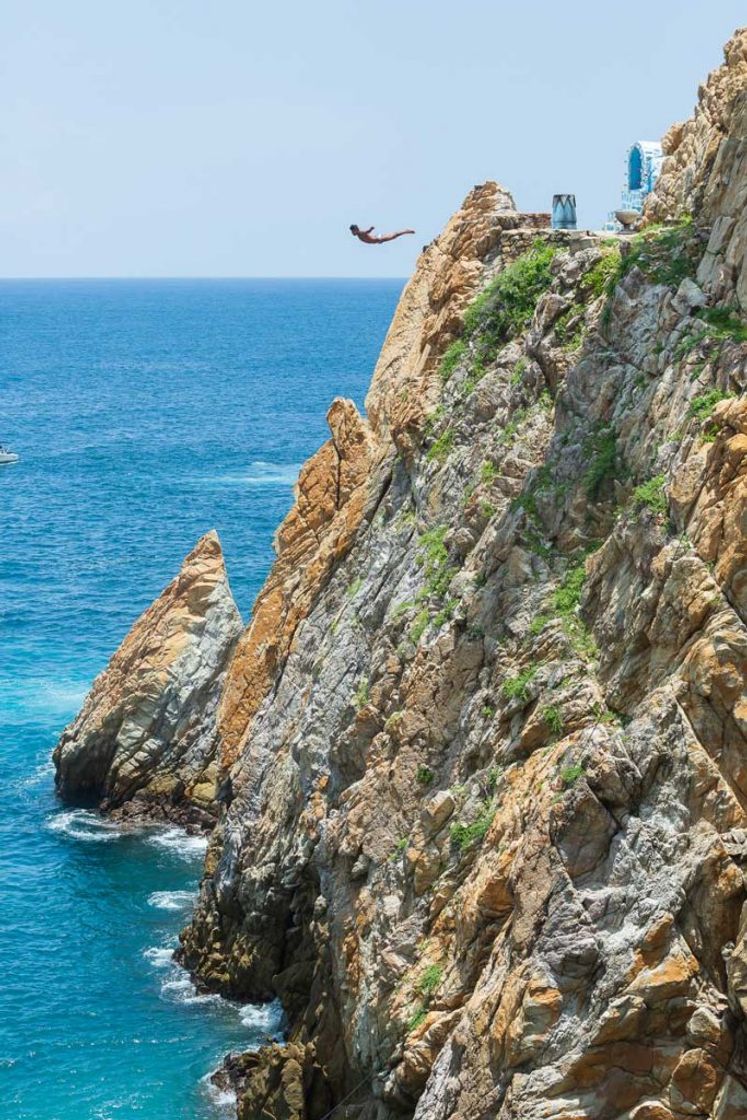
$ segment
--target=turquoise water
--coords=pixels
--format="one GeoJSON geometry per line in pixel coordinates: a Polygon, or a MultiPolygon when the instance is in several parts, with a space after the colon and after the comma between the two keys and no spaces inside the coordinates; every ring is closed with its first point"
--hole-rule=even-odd
{"type": "Polygon", "coordinates": [[[327,435],[323,416],[333,395],[352,396],[360,405],[401,285],[398,281],[181,281],[11,282],[0,282],[0,439],[20,452],[23,461],[0,472],[0,1120],[197,1120],[221,1113],[203,1079],[226,1050],[258,1041],[279,1027],[275,1008],[242,1008],[196,993],[169,955],[188,912],[200,869],[200,844],[171,829],[127,837],[55,802],[49,756],[57,736],[133,620],[177,571],[183,557],[203,532],[215,526],[223,541],[232,587],[245,617],[271,559],[271,535],[289,505],[297,467],[327,435]]]}

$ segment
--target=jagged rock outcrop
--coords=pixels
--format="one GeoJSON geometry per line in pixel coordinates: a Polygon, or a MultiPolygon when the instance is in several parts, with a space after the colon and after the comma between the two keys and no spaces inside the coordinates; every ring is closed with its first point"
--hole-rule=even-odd
{"type": "Polygon", "coordinates": [[[747,1114],[747,553],[747,326],[745,322],[745,31],[727,46],[725,66],[705,83],[694,119],[671,133],[662,182],[647,210],[650,227],[633,241],[534,228],[495,183],[474,190],[442,236],[422,254],[386,340],[362,420],[347,401],[332,405],[331,439],[301,473],[296,505],[278,533],[278,558],[233,659],[220,713],[221,766],[232,790],[211,838],[198,908],[182,939],[181,957],[204,985],[241,999],[281,998],[288,1018],[288,1040],[227,1060],[222,1076],[237,1086],[239,1120],[353,1120],[737,1120],[747,1114]]]}
{"type": "Polygon", "coordinates": [[[234,763],[251,729],[253,717],[283,668],[300,622],[308,615],[335,566],[346,553],[363,518],[371,516],[376,502],[370,501],[370,477],[377,463],[368,423],[361,418],[352,400],[336,399],[326,416],[333,437],[303,466],[296,487],[294,505],[275,536],[276,562],[255,604],[250,624],[240,640],[229,670],[219,714],[222,765],[226,772],[234,763]]]}
{"type": "Polygon", "coordinates": [[[705,85],[694,121],[680,128],[649,216],[668,223],[620,246],[589,235],[525,228],[507,195],[493,184],[475,190],[440,240],[424,252],[393,323],[367,400],[369,473],[359,476],[361,516],[293,619],[293,636],[267,676],[230,770],[236,796],[213,834],[198,912],[183,938],[183,957],[207,985],[249,1000],[280,995],[289,1017],[289,1042],[231,1062],[242,1120],[264,1115],[318,1120],[336,1105],[336,1117],[433,1120],[676,1120],[697,1116],[733,1120],[747,1113],[745,876],[747,846],[745,536],[747,346],[744,322],[744,32],[727,47],[725,67],[705,85]]]}
{"type": "Polygon", "coordinates": [[[497,248],[503,230],[518,227],[520,220],[511,195],[495,182],[489,182],[475,187],[439,236],[423,250],[414,275],[403,292],[376,366],[366,404],[367,413],[376,435],[386,443],[393,438],[401,450],[409,453],[420,445],[418,437],[426,416],[437,402],[437,380],[434,376],[444,351],[460,330],[463,311],[478,289],[485,265],[497,248]]]}
{"type": "Polygon", "coordinates": [[[698,212],[702,221],[710,223],[710,240],[699,270],[699,281],[717,300],[734,291],[743,308],[747,303],[747,30],[741,29],[735,34],[725,47],[725,65],[714,71],[699,91],[699,99],[692,120],[672,127],[664,140],[665,160],[659,182],[646,207],[646,220],[662,221],[698,212]]]}
{"type": "Polygon", "coordinates": [[[434,373],[441,353],[458,332],[462,311],[476,291],[486,262],[497,246],[502,230],[518,227],[520,218],[508,193],[492,181],[474,189],[437,239],[424,249],[414,276],[405,289],[383,347],[366,403],[369,420],[361,418],[352,402],[338,399],[332,404],[327,418],[332,437],[303,468],[296,487],[296,502],[275,536],[276,562],[255,604],[251,623],[242,637],[230,669],[219,716],[222,766],[228,772],[247,741],[255,714],[280,675],[300,621],[307,617],[340,560],[347,552],[363,521],[369,522],[390,479],[393,439],[404,449],[416,439],[433,399],[434,373]]]}
{"type": "Polygon", "coordinates": [[[216,813],[216,711],[227,663],[242,628],[240,615],[231,595],[218,536],[213,531],[200,540],[177,576],[137,621],[103,673],[97,678],[78,717],[64,732],[54,753],[57,790],[67,800],[94,803],[121,819],[170,819],[187,825],[212,823],[216,813]]]}

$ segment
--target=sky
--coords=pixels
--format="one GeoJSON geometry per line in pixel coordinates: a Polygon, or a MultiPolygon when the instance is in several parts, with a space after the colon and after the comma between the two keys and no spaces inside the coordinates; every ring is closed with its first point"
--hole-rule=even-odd
{"type": "Polygon", "coordinates": [[[657,0],[643,7],[600,0],[376,0],[285,0],[281,3],[251,0],[2,0],[0,7],[0,142],[2,146],[0,274],[6,277],[185,276],[406,276],[423,244],[434,238],[473,184],[495,178],[511,191],[520,209],[549,210],[553,192],[576,192],[581,225],[598,227],[620,196],[627,147],[636,139],[658,139],[672,122],[691,115],[699,82],[720,62],[723,43],[747,18],[743,0],[657,0]],[[348,233],[351,221],[383,231],[412,226],[418,234],[384,246],[363,246],[348,233]]]}

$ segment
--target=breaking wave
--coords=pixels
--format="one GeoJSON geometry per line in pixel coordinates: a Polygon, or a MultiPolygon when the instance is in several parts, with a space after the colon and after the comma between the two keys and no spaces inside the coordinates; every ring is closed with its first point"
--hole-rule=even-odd
{"type": "Polygon", "coordinates": [[[123,834],[122,830],[115,824],[106,820],[90,810],[80,809],[72,809],[53,814],[46,821],[46,827],[50,830],[82,842],[110,842],[121,838],[123,834]]]}

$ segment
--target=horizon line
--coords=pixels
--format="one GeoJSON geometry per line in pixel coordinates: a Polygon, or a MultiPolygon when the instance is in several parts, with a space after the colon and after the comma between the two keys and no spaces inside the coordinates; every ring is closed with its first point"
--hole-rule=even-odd
{"type": "Polygon", "coordinates": [[[408,280],[407,276],[310,275],[303,274],[293,275],[160,275],[153,276],[145,275],[103,275],[69,276],[0,276],[0,282],[45,282],[54,281],[81,282],[105,280],[110,281],[163,281],[208,280],[212,281],[259,280],[311,280],[326,281],[351,280],[370,281],[401,281],[408,280]]]}

